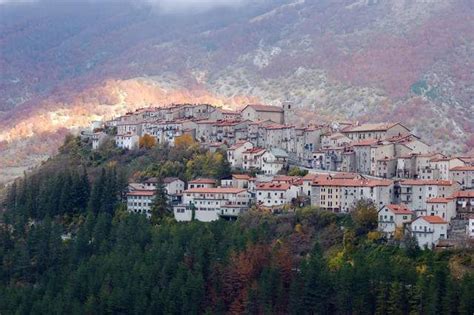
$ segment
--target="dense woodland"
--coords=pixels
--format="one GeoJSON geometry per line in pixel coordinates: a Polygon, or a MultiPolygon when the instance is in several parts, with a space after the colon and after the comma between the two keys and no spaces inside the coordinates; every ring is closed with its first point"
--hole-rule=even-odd
{"type": "Polygon", "coordinates": [[[206,152],[187,139],[181,139],[174,148],[160,146],[133,152],[122,151],[107,144],[99,151],[91,152],[88,144],[75,137],[68,137],[58,155],[10,187],[0,221],[0,314],[63,313],[84,314],[112,313],[163,314],[289,314],[474,314],[474,294],[473,253],[468,251],[442,252],[421,251],[410,237],[389,245],[377,235],[372,206],[361,202],[350,216],[339,215],[310,208],[297,209],[293,212],[276,215],[251,211],[234,222],[221,221],[210,223],[176,223],[168,213],[162,199],[155,202],[157,210],[150,221],[140,215],[128,214],[122,203],[122,194],[129,178],[138,179],[150,176],[176,176],[186,179],[202,176],[210,176],[218,179],[228,177],[230,170],[222,152],[206,152]]]}

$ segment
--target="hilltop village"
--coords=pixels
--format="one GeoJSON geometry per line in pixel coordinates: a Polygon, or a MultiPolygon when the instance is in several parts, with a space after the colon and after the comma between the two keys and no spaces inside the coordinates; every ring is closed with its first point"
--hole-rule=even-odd
{"type": "Polygon", "coordinates": [[[194,219],[207,222],[223,218],[232,219],[251,208],[279,213],[296,206],[307,205],[338,213],[350,213],[359,200],[371,201],[378,210],[378,228],[388,239],[409,233],[416,238],[420,247],[450,246],[469,243],[474,237],[474,157],[447,156],[437,152],[400,122],[375,123],[337,122],[299,127],[289,124],[292,107],[287,103],[283,107],[266,105],[248,105],[239,111],[226,110],[207,104],[180,104],[164,107],[146,108],[103,122],[93,122],[91,131],[82,133],[92,139],[92,149],[97,149],[108,139],[113,138],[117,147],[129,150],[138,150],[145,139],[152,139],[153,143],[173,146],[177,138],[184,137],[191,138],[210,151],[223,150],[233,170],[233,176],[219,181],[209,178],[197,178],[186,182],[178,178],[149,178],[141,182],[130,183],[127,194],[127,211],[151,216],[151,207],[158,186],[163,184],[177,221],[189,221],[194,219]],[[306,175],[290,176],[286,173],[290,167],[297,167],[306,175]]]}

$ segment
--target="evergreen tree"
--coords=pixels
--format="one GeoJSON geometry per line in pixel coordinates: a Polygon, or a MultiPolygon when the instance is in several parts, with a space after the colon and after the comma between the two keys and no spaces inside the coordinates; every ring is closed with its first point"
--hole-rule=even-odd
{"type": "Polygon", "coordinates": [[[152,211],[151,222],[156,225],[162,218],[169,215],[171,211],[169,204],[168,198],[165,187],[161,178],[158,178],[158,181],[156,187],[155,195],[152,203],[151,210],[152,211]]]}

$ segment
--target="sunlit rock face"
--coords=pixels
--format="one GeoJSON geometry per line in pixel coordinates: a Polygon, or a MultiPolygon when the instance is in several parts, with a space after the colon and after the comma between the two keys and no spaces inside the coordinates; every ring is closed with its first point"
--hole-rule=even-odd
{"type": "Polygon", "coordinates": [[[183,2],[177,10],[164,9],[147,1],[121,1],[119,5],[113,1],[60,2],[40,0],[28,5],[2,5],[0,12],[0,148],[1,168],[11,167],[15,169],[29,167],[53,153],[65,132],[89,125],[89,121],[114,116],[139,107],[182,102],[202,102],[237,107],[247,102],[259,101],[278,105],[284,101],[291,101],[305,115],[293,115],[300,122],[317,119],[352,118],[361,121],[400,120],[437,147],[450,152],[465,152],[474,148],[474,121],[472,108],[474,73],[472,58],[474,54],[473,9],[471,1],[462,0],[442,1],[356,0],[334,1],[307,0],[245,1],[239,5],[210,5],[204,10],[188,7],[183,2]]]}

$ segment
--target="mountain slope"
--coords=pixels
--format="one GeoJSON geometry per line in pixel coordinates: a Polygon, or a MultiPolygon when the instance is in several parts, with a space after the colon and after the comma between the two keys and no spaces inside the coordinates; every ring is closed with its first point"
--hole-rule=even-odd
{"type": "MultiPolygon", "coordinates": [[[[117,3],[103,2],[50,5],[46,2],[20,6],[7,6],[0,13],[0,66],[2,73],[0,84],[0,141],[8,141],[0,155],[11,157],[20,142],[37,143],[37,135],[85,125],[89,119],[122,112],[129,108],[179,100],[198,101],[204,98],[217,103],[238,106],[250,99],[277,104],[289,100],[310,119],[352,118],[358,120],[403,120],[419,134],[447,152],[466,152],[474,147],[473,89],[474,21],[474,5],[469,0],[423,1],[378,0],[297,1],[260,1],[237,9],[221,8],[199,13],[162,14],[156,8],[124,2],[117,3]]],[[[56,145],[50,145],[47,154],[53,152],[56,145]]]]}

